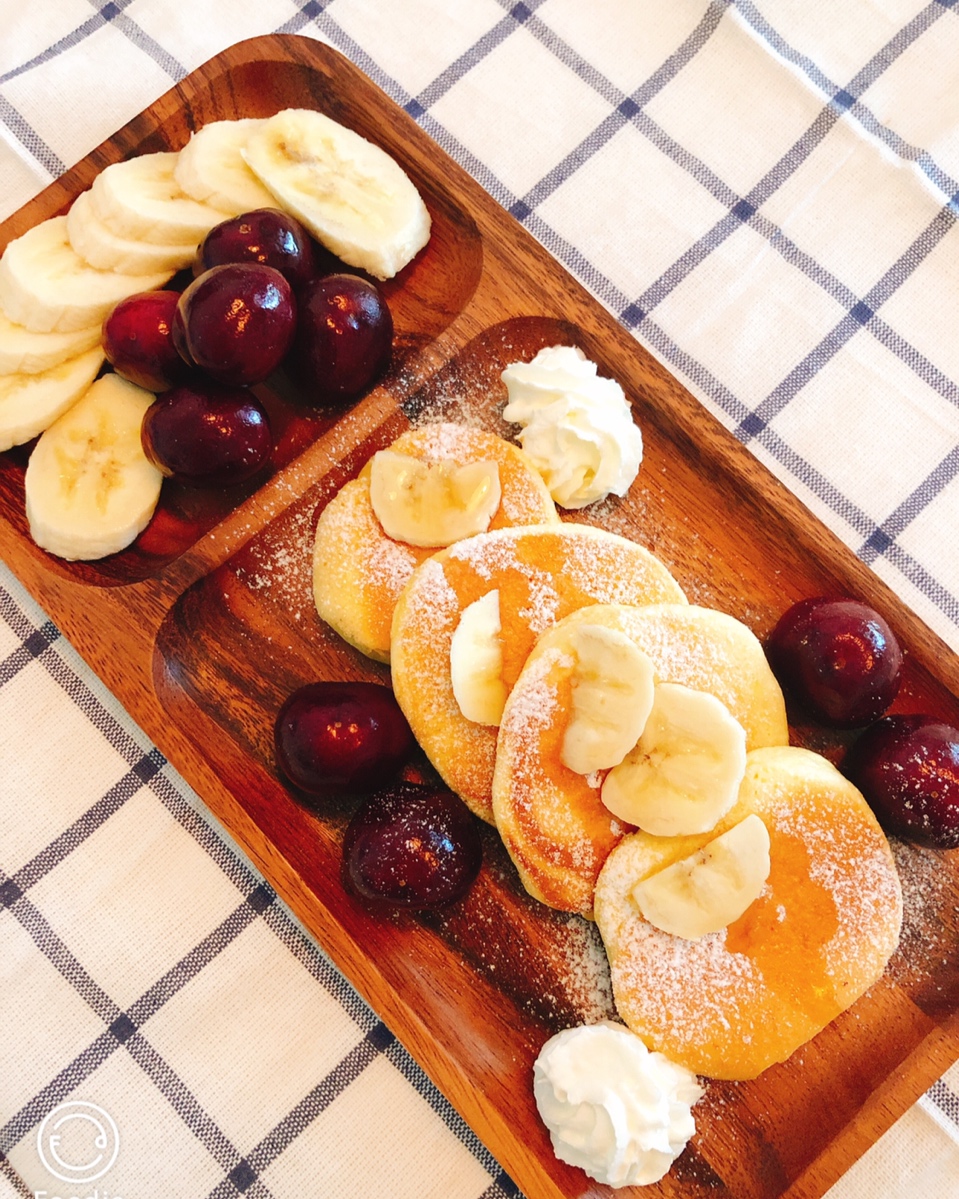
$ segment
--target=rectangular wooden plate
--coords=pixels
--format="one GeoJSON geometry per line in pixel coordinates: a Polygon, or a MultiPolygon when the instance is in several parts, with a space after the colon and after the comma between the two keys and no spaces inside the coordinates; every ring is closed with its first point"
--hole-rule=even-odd
{"type": "MultiPolygon", "coordinates": [[[[338,878],[346,805],[316,818],[294,803],[275,775],[271,726],[280,702],[294,687],[317,678],[388,679],[388,672],[345,646],[315,615],[310,594],[311,538],[318,512],[343,482],[417,417],[444,414],[511,435],[499,415],[505,396],[499,372],[548,344],[577,344],[627,391],[646,442],[645,464],[628,498],[576,517],[636,539],[661,557],[695,602],[728,611],[763,637],[789,603],[811,594],[855,593],[886,614],[908,653],[902,710],[928,710],[959,723],[958,659],[668,374],[538,244],[355,67],[313,39],[273,36],[238,44],[194,72],[0,227],[0,247],[41,220],[64,211],[105,165],[134,154],[183,146],[193,130],[214,119],[268,115],[287,106],[315,107],[384,146],[409,172],[432,210],[434,234],[429,246],[387,289],[398,330],[394,363],[383,382],[344,415],[308,413],[281,383],[260,388],[280,436],[267,482],[239,494],[202,496],[166,483],[157,517],[134,547],[103,562],[68,564],[33,546],[24,515],[24,469],[29,446],[0,456],[0,552],[93,668],[197,791],[523,1189],[533,1198],[609,1193],[555,1159],[531,1098],[531,1063],[550,1032],[610,1011],[605,961],[592,925],[548,910],[526,897],[491,829],[484,832],[485,867],[469,899],[442,915],[381,917],[347,898],[338,878]]],[[[667,1177],[645,1196],[818,1197],[959,1054],[959,859],[903,845],[896,848],[907,900],[903,942],[881,983],[791,1059],[748,1084],[711,1083],[697,1111],[698,1134],[667,1177]]],[[[836,758],[844,741],[796,724],[793,739],[836,758]]]]}

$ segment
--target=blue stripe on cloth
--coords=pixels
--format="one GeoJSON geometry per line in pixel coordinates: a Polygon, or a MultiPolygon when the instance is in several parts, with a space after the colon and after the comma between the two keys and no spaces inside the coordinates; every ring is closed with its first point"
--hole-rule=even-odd
{"type": "MultiPolygon", "coordinates": [[[[47,622],[43,627],[29,633],[18,648],[9,654],[0,664],[0,687],[6,684],[35,659],[41,656],[61,634],[51,622],[47,622]]],[[[4,593],[0,591],[0,605],[5,597],[4,593]]]]}
{"type": "Polygon", "coordinates": [[[85,812],[64,830],[38,854],[15,872],[11,880],[24,893],[43,878],[98,829],[159,772],[165,761],[159,751],[153,750],[115,783],[85,812]]]}
{"type": "MultiPolygon", "coordinates": [[[[276,900],[275,893],[250,866],[233,852],[166,776],[167,763],[158,750],[143,751],[51,645],[61,638],[53,623],[46,621],[38,627],[26,617],[11,595],[0,584],[0,615],[25,645],[29,643],[38,652],[25,658],[39,661],[131,767],[121,780],[70,828],[10,878],[0,872],[0,910],[6,906],[62,975],[108,1027],[0,1129],[0,1155],[10,1149],[42,1121],[46,1114],[76,1090],[117,1048],[124,1047],[226,1173],[217,1194],[270,1197],[256,1171],[265,1169],[352,1079],[382,1052],[405,1062],[404,1076],[493,1177],[501,1169],[369,1007],[276,900]],[[241,1155],[152,1046],[142,1029],[150,1019],[258,918],[294,958],[335,999],[363,1033],[366,1049],[349,1055],[284,1118],[253,1153],[241,1155]],[[130,796],[145,785],[246,897],[225,920],[123,1011],[95,982],[28,898],[26,890],[81,842],[130,796]]],[[[503,1185],[498,1192],[494,1181],[490,1195],[517,1193],[503,1185]]]]}
{"type": "Polygon", "coordinates": [[[863,543],[858,552],[863,561],[869,564],[887,553],[898,537],[959,473],[959,445],[950,451],[923,482],[877,527],[863,543]]]}
{"type": "Polygon", "coordinates": [[[4,1154],[0,1151],[0,1177],[6,1180],[21,1199],[36,1199],[36,1193],[33,1189],[29,1188],[20,1176],[14,1169],[4,1154]]]}
{"type": "MultiPolygon", "coordinates": [[[[949,206],[959,214],[959,183],[940,166],[928,152],[907,142],[897,133],[875,117],[867,105],[858,98],[872,80],[861,80],[856,91],[856,83],[842,88],[826,75],[812,59],[796,50],[783,38],[751,0],[735,0],[735,11],[777,55],[802,71],[813,84],[842,112],[849,111],[867,132],[878,139],[904,161],[913,162],[944,195],[949,206]]],[[[890,44],[889,53],[899,54],[930,28],[949,8],[955,11],[956,0],[944,5],[941,0],[935,0],[917,14],[890,44]]],[[[887,52],[881,64],[883,70],[892,60],[887,52]]],[[[881,68],[874,60],[874,71],[881,68]]]]}
{"type": "Polygon", "coordinates": [[[527,212],[541,203],[609,141],[624,124],[637,116],[704,46],[717,27],[731,0],[711,0],[701,20],[683,42],[646,81],[629,96],[625,95],[539,20],[530,21],[528,27],[538,40],[613,106],[614,111],[570,152],[520,200],[527,212]]]}
{"type": "Polygon", "coordinates": [[[482,61],[522,24],[529,26],[533,11],[545,0],[530,0],[530,4],[507,4],[507,14],[443,71],[422,91],[407,104],[407,111],[411,105],[416,105],[420,111],[425,111],[434,104],[470,71],[482,61]]]}
{"type": "Polygon", "coordinates": [[[134,21],[124,14],[115,14],[113,24],[131,43],[150,57],[159,67],[167,73],[174,82],[180,82],[188,73],[188,69],[148,34],[134,21]]]}
{"type": "Polygon", "coordinates": [[[233,1167],[240,1154],[234,1149],[220,1151],[229,1142],[208,1118],[198,1119],[199,1107],[191,1097],[188,1104],[180,1083],[174,1085],[172,1073],[166,1065],[161,1070],[159,1056],[142,1035],[141,1026],[252,923],[258,914],[246,900],[184,958],[123,1012],[85,969],[31,901],[23,897],[9,909],[40,950],[107,1027],[90,1045],[41,1089],[35,1096],[0,1129],[0,1152],[7,1153],[55,1107],[62,1102],[119,1047],[127,1049],[177,1111],[188,1108],[193,1118],[186,1123],[223,1167],[233,1167]]]}
{"type": "Polygon", "coordinates": [[[238,1170],[234,1170],[210,1192],[209,1199],[230,1199],[236,1190],[246,1193],[250,1186],[343,1091],[362,1074],[364,1070],[394,1042],[395,1038],[382,1023],[378,1022],[369,1031],[360,1043],[348,1052],[341,1060],[244,1158],[238,1170]]]}
{"type": "MultiPolygon", "coordinates": [[[[828,480],[767,427],[756,437],[763,448],[828,507],[838,515],[865,541],[875,532],[878,525],[828,480]]],[[[748,417],[749,411],[744,403],[705,367],[675,343],[664,330],[652,320],[643,325],[643,337],[662,359],[669,362],[684,375],[733,421],[742,422],[748,417]]],[[[941,610],[946,617],[959,625],[959,600],[898,544],[886,547],[884,556],[924,597],[941,610]]]]}
{"type": "Polygon", "coordinates": [[[135,0],[119,0],[105,6],[75,29],[49,46],[40,54],[0,76],[0,85],[14,78],[48,62],[78,45],[89,36],[102,28],[135,0]]]}
{"type": "MultiPolygon", "coordinates": [[[[774,419],[821,368],[863,327],[870,330],[876,311],[909,277],[919,264],[954,226],[957,220],[948,208],[943,208],[871,289],[862,300],[857,300],[850,310],[759,404],[745,421],[741,422],[735,431],[740,440],[747,442],[774,419]]],[[[926,360],[902,339],[897,339],[900,358],[915,371],[917,362],[926,360]]],[[[949,397],[955,399],[955,388],[948,387],[949,397]]]]}
{"type": "Polygon", "coordinates": [[[935,1104],[937,1110],[948,1118],[959,1130],[959,1096],[950,1089],[943,1080],[937,1080],[927,1093],[928,1100],[935,1104]]]}
{"type": "Polygon", "coordinates": [[[4,96],[0,95],[0,118],[17,140],[49,174],[54,179],[64,172],[66,166],[11,103],[4,96]]]}

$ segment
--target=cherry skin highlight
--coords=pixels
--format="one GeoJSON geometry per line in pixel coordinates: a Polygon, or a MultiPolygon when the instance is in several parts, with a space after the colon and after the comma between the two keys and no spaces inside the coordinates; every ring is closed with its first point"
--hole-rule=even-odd
{"type": "Polygon", "coordinates": [[[183,293],[178,304],[178,316],[182,329],[173,330],[177,345],[184,344],[187,358],[213,379],[225,384],[246,386],[265,380],[282,361],[291,345],[296,331],[296,302],[290,285],[283,275],[271,267],[253,263],[232,263],[213,267],[194,280],[183,293]]]}
{"type": "Polygon", "coordinates": [[[299,221],[278,209],[265,208],[252,211],[227,220],[216,226],[206,235],[198,250],[193,269],[195,277],[217,265],[244,262],[258,263],[279,270],[295,290],[317,274],[317,257],[312,239],[299,221]]]}
{"type": "Polygon", "coordinates": [[[482,847],[475,819],[459,798],[444,788],[407,783],[400,783],[367,799],[351,819],[344,841],[344,874],[347,887],[365,899],[390,906],[418,909],[439,908],[463,897],[472,885],[482,864],[482,847]]]}
{"type": "Polygon", "coordinates": [[[172,337],[172,325],[181,293],[165,290],[136,294],[120,301],[104,321],[101,340],[105,356],[117,373],[129,381],[154,393],[162,392],[189,378],[189,368],[178,353],[172,337]]]}
{"type": "Polygon", "coordinates": [[[931,847],[959,848],[959,730],[931,716],[910,714],[887,716],[869,727],[848,751],[841,769],[862,793],[884,828],[891,833],[931,847]]]}
{"type": "Polygon", "coordinates": [[[388,367],[392,351],[393,325],[391,313],[379,289],[360,277],[348,274],[333,274],[310,281],[298,293],[299,301],[297,333],[288,363],[291,373],[303,389],[306,401],[320,406],[341,404],[355,398],[372,384],[388,367]]]}
{"type": "Polygon", "coordinates": [[[389,687],[374,683],[336,681],[308,684],[291,693],[280,709],[273,728],[277,767],[296,787],[316,797],[369,792],[393,780],[416,744],[409,727],[389,687]]]}
{"type": "Polygon", "coordinates": [[[165,475],[187,483],[203,486],[225,486],[247,480],[264,465],[272,452],[273,444],[268,415],[254,395],[245,389],[225,387],[207,380],[201,380],[172,389],[160,396],[146,412],[141,429],[141,444],[148,459],[165,475]]]}
{"type": "Polygon", "coordinates": [[[784,692],[823,724],[838,728],[862,727],[882,715],[896,698],[900,683],[902,656],[897,640],[885,620],[876,611],[859,601],[846,598],[818,597],[800,601],[787,610],[771,633],[766,648],[769,663],[784,692]]]}

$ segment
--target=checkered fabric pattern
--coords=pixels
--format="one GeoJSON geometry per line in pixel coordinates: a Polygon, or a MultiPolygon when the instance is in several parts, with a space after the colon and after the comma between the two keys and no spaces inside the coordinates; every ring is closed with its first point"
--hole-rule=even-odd
{"type": "MultiPolygon", "coordinates": [[[[298,0],[63,0],[39,6],[0,0],[0,217],[9,214],[194,67],[235,40],[276,31],[324,39],[358,64],[506,207],[955,650],[959,639],[959,0],[298,0]]],[[[357,996],[7,571],[0,569],[0,1197],[64,1193],[41,1153],[44,1122],[64,1102],[90,1103],[116,1120],[120,1152],[98,1186],[111,1196],[429,1196],[459,1199],[517,1194],[514,1185],[357,996]]],[[[835,1187],[829,1199],[892,1199],[906,1192],[955,1199],[959,1169],[959,1067],[953,1068],[835,1187]]]]}

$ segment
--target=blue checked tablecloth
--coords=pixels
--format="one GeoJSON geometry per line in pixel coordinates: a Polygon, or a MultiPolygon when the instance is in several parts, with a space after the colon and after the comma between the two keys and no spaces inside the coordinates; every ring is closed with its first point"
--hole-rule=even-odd
{"type": "MultiPolygon", "coordinates": [[[[278,30],[319,38],[342,50],[407,110],[956,650],[959,646],[959,1],[950,0],[306,0],[67,0],[33,5],[0,0],[0,217],[6,216],[202,61],[238,39],[278,30]]],[[[2,564],[0,568],[0,1197],[67,1194],[53,1112],[96,1120],[106,1171],[80,1193],[130,1197],[377,1195],[466,1199],[516,1194],[515,1186],[431,1086],[385,1027],[354,993],[2,564]]],[[[830,1199],[959,1196],[959,1069],[954,1068],[836,1185],[830,1199]]]]}

